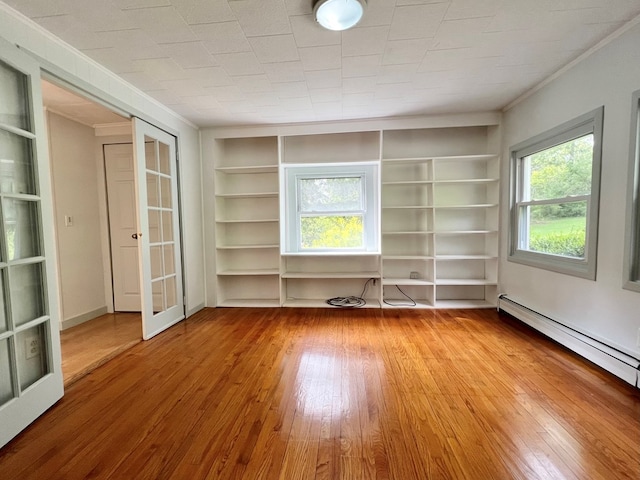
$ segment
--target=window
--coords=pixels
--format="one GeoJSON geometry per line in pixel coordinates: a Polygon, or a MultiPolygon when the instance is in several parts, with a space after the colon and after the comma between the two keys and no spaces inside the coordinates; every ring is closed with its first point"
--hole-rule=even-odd
{"type": "Polygon", "coordinates": [[[378,165],[374,163],[341,164],[287,165],[283,167],[283,183],[285,189],[281,205],[284,221],[281,232],[283,239],[283,253],[302,253],[307,254],[334,253],[380,253],[380,238],[378,224],[378,165]]]}
{"type": "Polygon", "coordinates": [[[512,190],[512,205],[510,249],[509,260],[541,268],[595,280],[596,266],[597,235],[603,107],[591,112],[511,148],[512,190]]]}
{"type": "Polygon", "coordinates": [[[640,90],[633,94],[632,121],[632,126],[630,140],[630,157],[628,181],[628,193],[626,227],[625,245],[624,288],[640,292],[640,90]]]}

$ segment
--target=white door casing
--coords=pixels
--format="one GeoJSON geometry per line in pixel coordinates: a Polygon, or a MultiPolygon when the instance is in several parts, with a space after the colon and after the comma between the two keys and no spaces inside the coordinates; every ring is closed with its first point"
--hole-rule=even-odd
{"type": "Polygon", "coordinates": [[[108,203],[114,297],[114,311],[120,311],[137,312],[141,311],[141,304],[138,247],[139,240],[133,237],[138,231],[136,212],[136,195],[133,150],[133,144],[108,144],[104,146],[104,155],[107,184],[107,197],[108,203]]]}
{"type": "Polygon", "coordinates": [[[185,318],[184,306],[178,208],[176,138],[134,116],[133,127],[137,206],[140,277],[141,281],[143,338],[148,339],[185,318]]]}
{"type": "Polygon", "coordinates": [[[36,61],[0,38],[0,332],[0,448],[4,445],[63,396],[63,383],[59,331],[58,278],[56,269],[51,179],[40,87],[40,69],[36,61]]]}

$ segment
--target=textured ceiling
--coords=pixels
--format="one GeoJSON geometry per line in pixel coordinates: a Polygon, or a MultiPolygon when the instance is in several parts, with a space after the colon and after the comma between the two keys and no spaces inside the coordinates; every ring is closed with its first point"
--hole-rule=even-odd
{"type": "Polygon", "coordinates": [[[329,32],[316,25],[312,15],[313,0],[8,0],[4,2],[181,115],[201,126],[304,122],[495,110],[503,107],[640,13],[640,0],[369,0],[361,24],[346,32],[329,32]]]}

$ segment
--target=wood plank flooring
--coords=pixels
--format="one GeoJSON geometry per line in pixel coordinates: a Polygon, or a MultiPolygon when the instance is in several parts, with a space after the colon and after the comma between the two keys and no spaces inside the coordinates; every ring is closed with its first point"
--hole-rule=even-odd
{"type": "Polygon", "coordinates": [[[142,341],[141,313],[113,313],[104,315],[65,330],[61,332],[62,366],[65,387],[69,385],[125,350],[142,341]]]}
{"type": "Polygon", "coordinates": [[[148,342],[141,342],[74,383],[59,403],[0,451],[0,479],[288,479],[420,479],[640,479],[640,392],[494,310],[405,310],[275,309],[206,309],[148,342]]]}

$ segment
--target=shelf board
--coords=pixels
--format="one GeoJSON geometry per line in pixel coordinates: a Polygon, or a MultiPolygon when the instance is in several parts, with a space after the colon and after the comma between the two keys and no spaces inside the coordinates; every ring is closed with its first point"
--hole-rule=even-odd
{"type": "Polygon", "coordinates": [[[377,279],[381,278],[381,272],[367,271],[365,272],[285,272],[282,274],[282,278],[300,279],[366,279],[373,278],[377,279]]]}
{"type": "Polygon", "coordinates": [[[276,218],[271,218],[273,219],[248,219],[244,220],[240,219],[232,220],[216,220],[216,223],[227,224],[251,223],[277,223],[280,221],[276,218]]]}
{"type": "Polygon", "coordinates": [[[497,259],[497,256],[487,255],[435,255],[435,259],[439,261],[441,260],[445,261],[450,260],[486,260],[497,259]]]}
{"type": "Polygon", "coordinates": [[[382,260],[431,260],[435,258],[432,256],[416,255],[382,255],[382,260]]]}
{"type": "Polygon", "coordinates": [[[279,269],[248,269],[246,270],[224,270],[217,272],[217,276],[262,276],[279,275],[279,269]]]}
{"type": "Polygon", "coordinates": [[[405,185],[427,185],[435,183],[433,180],[411,180],[409,181],[384,181],[383,180],[382,185],[400,186],[405,185]]]}
{"type": "Polygon", "coordinates": [[[432,161],[434,157],[405,157],[401,158],[383,158],[382,160],[383,164],[388,163],[388,164],[395,163],[420,163],[432,161]]]}
{"type": "Polygon", "coordinates": [[[216,249],[221,250],[232,250],[255,249],[278,249],[280,244],[253,244],[251,245],[225,245],[217,246],[216,249]]]}
{"type": "Polygon", "coordinates": [[[280,303],[279,299],[255,299],[233,298],[224,300],[218,303],[217,307],[280,307],[280,303]]]}
{"type": "Polygon", "coordinates": [[[431,208],[440,209],[476,209],[496,207],[499,205],[496,203],[484,203],[482,204],[475,204],[453,205],[435,205],[431,208]]]}
{"type": "Polygon", "coordinates": [[[408,210],[412,209],[415,210],[420,210],[433,209],[434,207],[435,206],[419,205],[407,205],[405,206],[382,206],[383,211],[384,210],[408,210]]]}
{"type": "Polygon", "coordinates": [[[495,230],[452,230],[448,231],[435,231],[434,233],[437,235],[456,235],[477,234],[484,234],[497,233],[497,231],[495,230]]]}
{"type": "Polygon", "coordinates": [[[436,279],[435,283],[437,287],[438,286],[468,286],[497,285],[496,281],[485,279],[436,279]]]}
{"type": "Polygon", "coordinates": [[[239,174],[262,173],[278,173],[278,164],[274,165],[268,165],[260,166],[262,165],[246,166],[230,166],[226,167],[224,166],[215,168],[215,171],[230,174],[239,174]]]}
{"type": "Polygon", "coordinates": [[[385,231],[381,233],[383,234],[381,235],[427,235],[435,233],[432,231],[385,231]]]}
{"type": "MultiPolygon", "coordinates": [[[[318,308],[342,308],[340,307],[332,306],[326,303],[326,299],[307,299],[287,298],[282,305],[285,307],[318,308]]],[[[379,301],[375,299],[366,299],[366,304],[361,307],[346,307],[349,308],[380,308],[381,306],[379,301]]]]}
{"type": "Polygon", "coordinates": [[[278,191],[274,192],[263,192],[241,193],[217,194],[216,193],[216,198],[265,198],[278,197],[278,191]]]}
{"type": "Polygon", "coordinates": [[[404,286],[402,285],[423,286],[429,286],[434,284],[433,282],[423,279],[399,278],[382,278],[382,285],[399,285],[404,286]]]}
{"type": "Polygon", "coordinates": [[[448,156],[442,156],[432,157],[436,161],[445,161],[449,162],[454,161],[482,161],[494,159],[499,156],[496,154],[477,154],[475,155],[470,155],[448,156]]]}
{"type": "Polygon", "coordinates": [[[494,183],[499,182],[499,178],[477,178],[473,179],[452,179],[434,180],[433,183],[437,185],[438,184],[479,184],[494,183]]]}
{"type": "Polygon", "coordinates": [[[435,308],[440,308],[455,309],[474,308],[496,308],[496,304],[482,299],[477,300],[459,299],[453,300],[436,300],[435,308]]]}

